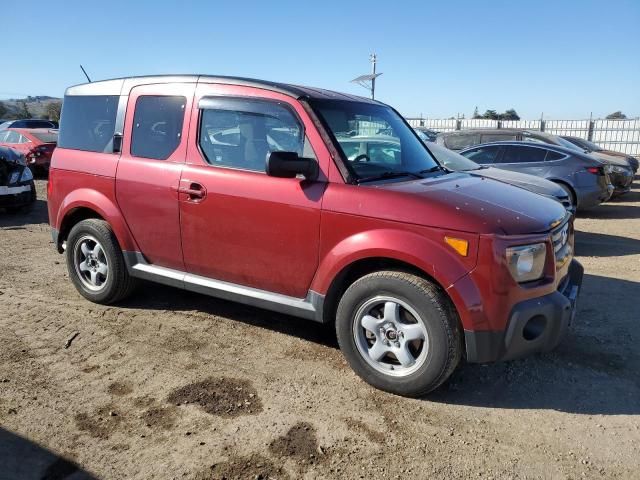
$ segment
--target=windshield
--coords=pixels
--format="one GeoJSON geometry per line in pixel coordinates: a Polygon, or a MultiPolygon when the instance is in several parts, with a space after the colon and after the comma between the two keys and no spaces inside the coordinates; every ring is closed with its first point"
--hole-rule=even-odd
{"type": "Polygon", "coordinates": [[[590,141],[584,139],[576,138],[575,139],[569,140],[581,147],[588,150],[596,152],[604,150],[601,147],[590,141]]]}
{"type": "Polygon", "coordinates": [[[411,129],[397,113],[387,106],[343,100],[314,100],[310,102],[316,112],[335,139],[337,146],[347,161],[347,166],[358,181],[385,179],[403,180],[407,177],[419,177],[440,170],[439,165],[411,129]]]}
{"type": "Polygon", "coordinates": [[[442,146],[434,143],[429,143],[428,147],[431,152],[441,164],[451,170],[458,171],[464,171],[475,170],[483,168],[478,164],[461,155],[442,146]]]}

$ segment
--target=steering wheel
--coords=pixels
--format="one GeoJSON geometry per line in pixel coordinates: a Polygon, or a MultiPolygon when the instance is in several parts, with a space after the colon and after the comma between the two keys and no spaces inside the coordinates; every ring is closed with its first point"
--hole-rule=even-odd
{"type": "Polygon", "coordinates": [[[364,161],[369,162],[370,160],[369,156],[366,154],[361,154],[359,155],[353,159],[352,163],[360,163],[364,161]]]}

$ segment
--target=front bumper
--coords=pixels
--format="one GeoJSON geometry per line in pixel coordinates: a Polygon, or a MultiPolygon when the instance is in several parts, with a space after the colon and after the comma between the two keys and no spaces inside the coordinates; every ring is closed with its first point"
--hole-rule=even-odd
{"type": "Polygon", "coordinates": [[[25,184],[27,185],[0,186],[0,208],[9,207],[17,207],[27,205],[35,201],[36,197],[35,187],[32,183],[25,184]]]}
{"type": "Polygon", "coordinates": [[[633,181],[634,175],[632,171],[628,170],[629,171],[624,173],[620,172],[613,172],[609,174],[612,183],[615,189],[614,190],[613,195],[619,195],[630,191],[630,187],[633,181]]]}
{"type": "Polygon", "coordinates": [[[584,269],[580,263],[573,259],[570,265],[568,273],[558,290],[542,297],[530,299],[517,304],[512,309],[506,329],[499,331],[475,331],[465,330],[466,355],[468,363],[485,363],[518,358],[534,353],[548,351],[556,347],[565,334],[575,315],[577,298],[581,286],[584,269]]]}

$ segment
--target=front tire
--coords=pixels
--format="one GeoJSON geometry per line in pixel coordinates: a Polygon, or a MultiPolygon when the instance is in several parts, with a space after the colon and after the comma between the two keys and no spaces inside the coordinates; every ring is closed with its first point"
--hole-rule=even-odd
{"type": "Polygon", "coordinates": [[[336,316],[336,329],[339,345],[349,364],[359,376],[374,387],[403,396],[414,397],[423,396],[440,386],[451,374],[459,363],[462,353],[461,335],[457,315],[442,291],[430,281],[412,274],[394,271],[380,271],[365,276],[357,280],[346,290],[339,303],[336,316]]]}
{"type": "Polygon", "coordinates": [[[69,275],[75,287],[82,296],[95,303],[104,304],[112,304],[128,297],[135,287],[135,279],[130,276],[127,270],[122,253],[116,238],[109,224],[103,220],[97,219],[87,219],[76,224],[71,230],[67,239],[66,258],[69,275]]]}

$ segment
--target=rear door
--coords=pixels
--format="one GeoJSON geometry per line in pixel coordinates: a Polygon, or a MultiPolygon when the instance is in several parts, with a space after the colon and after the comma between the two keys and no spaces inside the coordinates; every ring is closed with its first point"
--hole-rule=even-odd
{"type": "Polygon", "coordinates": [[[546,149],[533,145],[524,145],[509,145],[505,146],[502,156],[498,159],[498,163],[494,166],[505,169],[544,177],[550,167],[545,162],[547,152],[546,149]]]}
{"type": "Polygon", "coordinates": [[[279,93],[247,87],[201,84],[197,89],[192,121],[194,138],[189,141],[188,158],[181,178],[181,189],[188,193],[180,193],[180,215],[185,266],[188,273],[299,298],[306,296],[318,263],[318,255],[322,196],[326,186],[328,159],[326,149],[306,113],[294,99],[279,93]],[[302,181],[297,178],[277,178],[266,175],[265,166],[269,151],[294,151],[303,156],[317,158],[320,166],[320,179],[314,182],[302,181]]]}
{"type": "Polygon", "coordinates": [[[133,88],[128,99],[121,156],[116,175],[116,198],[127,223],[142,253],[150,263],[183,271],[184,267],[182,256],[177,189],[186,155],[187,138],[189,129],[189,116],[196,84],[177,84],[147,85],[133,88]]]}

